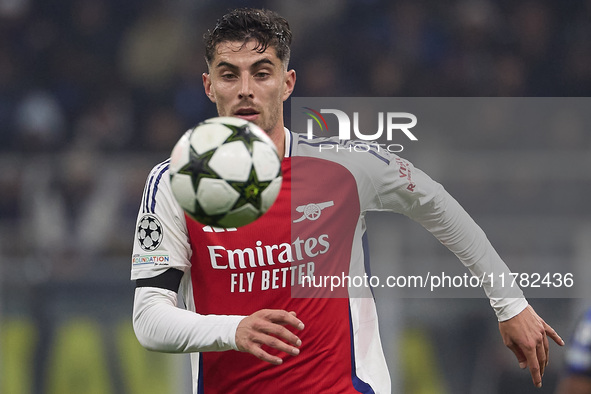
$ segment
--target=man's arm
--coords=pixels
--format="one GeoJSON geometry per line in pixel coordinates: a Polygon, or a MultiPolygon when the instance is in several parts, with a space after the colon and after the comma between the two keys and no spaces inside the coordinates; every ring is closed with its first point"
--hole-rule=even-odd
{"type": "Polygon", "coordinates": [[[263,360],[276,364],[281,361],[260,349],[264,344],[292,355],[298,354],[299,338],[287,330],[284,326],[289,325],[299,329],[302,324],[293,312],[281,311],[260,311],[249,316],[202,315],[177,307],[177,295],[184,273],[190,270],[191,249],[183,211],[172,195],[168,173],[168,161],[164,161],[153,168],[148,177],[139,211],[133,250],[132,278],[136,283],[133,312],[133,324],[136,335],[141,344],[151,350],[166,352],[191,352],[237,350],[249,352],[263,360]],[[155,244],[142,245],[140,222],[148,219],[156,223],[158,232],[167,234],[155,244]],[[169,267],[144,264],[142,258],[148,258],[153,254],[167,256],[169,267]]]}
{"type": "Polygon", "coordinates": [[[178,353],[183,352],[237,350],[235,339],[236,328],[244,316],[204,316],[177,307],[177,293],[183,272],[176,269],[169,269],[156,277],[137,280],[134,300],[133,315],[133,324],[136,335],[140,343],[148,349],[156,351],[178,353]]]}
{"type": "MultiPolygon", "coordinates": [[[[490,273],[497,277],[501,274],[508,276],[510,271],[494,249],[482,230],[462,207],[441,187],[435,198],[424,206],[417,206],[414,212],[416,219],[461,260],[464,265],[475,275],[483,278],[490,273]]],[[[505,289],[484,281],[484,287],[499,320],[499,327],[504,344],[515,354],[521,367],[529,367],[533,382],[536,387],[541,387],[544,370],[548,362],[549,352],[548,336],[561,346],[565,343],[556,332],[542,319],[538,316],[532,307],[528,305],[520,289],[516,288],[505,289]]]]}
{"type": "Polygon", "coordinates": [[[438,183],[434,181],[424,173],[405,160],[397,159],[390,163],[391,178],[395,178],[393,182],[377,187],[386,191],[382,196],[381,203],[387,205],[417,221],[431,233],[444,245],[459,258],[462,263],[476,276],[483,279],[483,287],[497,316],[500,330],[504,343],[513,351],[522,367],[528,366],[535,386],[541,386],[541,378],[548,361],[549,347],[548,336],[561,346],[565,343],[552,328],[541,319],[529,305],[518,287],[506,288],[495,286],[489,278],[501,275],[510,276],[510,271],[493,247],[483,231],[457,201],[438,183]]]}
{"type": "Polygon", "coordinates": [[[241,321],[236,330],[236,343],[238,350],[250,353],[262,360],[279,366],[283,361],[281,358],[271,355],[262,349],[262,345],[266,345],[296,357],[302,342],[297,336],[283,326],[289,325],[299,330],[304,329],[304,325],[296,316],[295,311],[287,312],[283,310],[273,310],[265,309],[260,310],[245,318],[241,321]]]}
{"type": "Polygon", "coordinates": [[[542,377],[549,360],[549,346],[548,335],[555,342],[563,347],[564,342],[554,329],[547,324],[543,319],[538,316],[532,307],[528,305],[528,307],[516,316],[506,321],[499,322],[499,329],[504,343],[516,356],[521,368],[529,367],[533,383],[538,388],[542,386],[542,377]]]}
{"type": "Polygon", "coordinates": [[[154,278],[138,280],[135,294],[133,312],[133,327],[139,342],[149,350],[177,353],[192,352],[237,350],[251,353],[262,360],[274,364],[281,364],[282,360],[278,357],[272,356],[262,349],[263,344],[294,356],[299,354],[300,339],[283,326],[290,325],[297,329],[303,329],[303,323],[295,317],[295,313],[278,310],[261,310],[249,316],[221,315],[201,315],[177,307],[177,294],[182,272],[175,269],[170,269],[154,278]]]}

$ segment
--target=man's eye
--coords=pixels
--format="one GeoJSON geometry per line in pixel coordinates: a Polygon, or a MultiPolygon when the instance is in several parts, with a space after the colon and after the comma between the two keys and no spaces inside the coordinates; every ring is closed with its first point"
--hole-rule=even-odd
{"type": "Polygon", "coordinates": [[[265,78],[269,76],[271,74],[267,72],[259,72],[255,74],[255,77],[258,78],[265,78]]]}
{"type": "Polygon", "coordinates": [[[226,73],[221,75],[221,78],[226,79],[231,79],[235,78],[235,75],[230,73],[226,73]]]}

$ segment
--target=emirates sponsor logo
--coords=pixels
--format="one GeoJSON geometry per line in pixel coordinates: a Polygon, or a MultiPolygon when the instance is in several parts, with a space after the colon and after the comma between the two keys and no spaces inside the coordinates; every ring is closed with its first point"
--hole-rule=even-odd
{"type": "Polygon", "coordinates": [[[327,253],[330,247],[327,234],[323,234],[317,237],[312,237],[305,239],[298,238],[291,243],[282,243],[278,245],[263,245],[261,241],[257,241],[254,248],[235,249],[231,250],[219,245],[208,245],[209,254],[212,268],[217,269],[229,269],[234,270],[270,266],[277,264],[283,264],[315,257],[319,255],[327,253]]]}

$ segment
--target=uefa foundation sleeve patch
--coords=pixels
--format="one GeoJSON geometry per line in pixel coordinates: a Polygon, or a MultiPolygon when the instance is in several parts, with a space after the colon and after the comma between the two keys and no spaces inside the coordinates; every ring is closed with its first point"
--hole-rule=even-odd
{"type": "Polygon", "coordinates": [[[157,217],[151,214],[146,214],[140,219],[136,233],[137,235],[137,239],[142,249],[149,252],[157,249],[162,242],[163,236],[162,226],[157,217]]]}

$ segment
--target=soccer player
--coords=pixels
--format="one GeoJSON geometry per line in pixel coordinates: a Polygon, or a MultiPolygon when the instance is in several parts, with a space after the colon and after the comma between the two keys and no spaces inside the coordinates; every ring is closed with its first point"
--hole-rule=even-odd
{"type": "MultiPolygon", "coordinates": [[[[277,201],[264,216],[243,228],[222,230],[201,225],[186,216],[171,194],[167,160],[153,168],[147,180],[139,212],[131,276],[137,283],[133,313],[134,330],[141,344],[154,351],[191,353],[194,392],[241,393],[333,392],[346,393],[390,393],[390,379],[380,343],[374,298],[350,296],[346,293],[293,296],[293,288],[301,289],[303,278],[332,271],[361,276],[366,272],[366,251],[364,247],[365,213],[371,210],[388,210],[405,214],[420,223],[453,252],[475,274],[509,271],[475,222],[441,186],[405,160],[386,152],[351,153],[343,150],[319,154],[314,143],[284,127],[283,104],[295,88],[296,72],[288,68],[291,34],[287,21],[272,11],[240,8],[223,16],[205,37],[208,72],[203,74],[204,92],[214,104],[220,116],[234,116],[254,122],[269,134],[281,156],[284,181],[277,201]],[[316,216],[306,216],[304,207],[317,205],[316,216]],[[177,306],[177,293],[181,293],[186,307],[177,306]],[[328,266],[336,270],[323,271],[328,266]]],[[[548,336],[561,345],[563,340],[534,311],[522,296],[507,298],[485,282],[485,289],[498,319],[503,342],[514,352],[522,369],[528,366],[535,386],[541,386],[549,349],[548,336]]]]}
{"type": "Polygon", "coordinates": [[[591,394],[591,307],[585,314],[576,326],[572,340],[569,344],[566,352],[565,375],[562,379],[558,387],[557,394],[591,394]]]}

